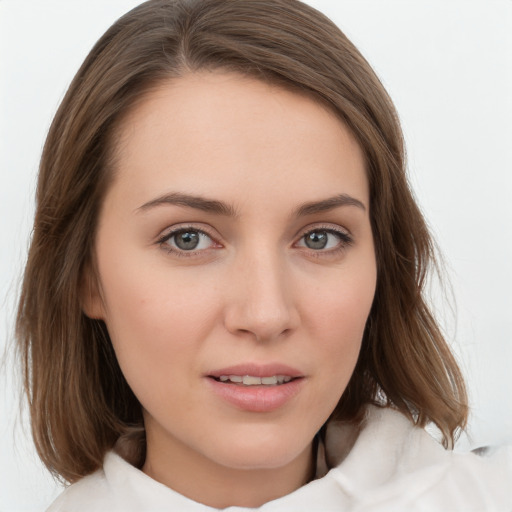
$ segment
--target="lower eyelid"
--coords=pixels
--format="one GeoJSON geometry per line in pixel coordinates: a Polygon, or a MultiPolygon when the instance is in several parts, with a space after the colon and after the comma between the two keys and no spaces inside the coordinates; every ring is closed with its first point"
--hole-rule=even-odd
{"type": "Polygon", "coordinates": [[[192,258],[198,256],[204,255],[210,252],[210,250],[222,247],[215,237],[211,235],[204,229],[192,226],[183,225],[166,232],[157,239],[156,244],[167,253],[176,257],[188,257],[192,258]],[[199,245],[205,242],[204,238],[208,238],[207,247],[186,249],[182,249],[177,246],[176,242],[173,238],[188,231],[198,233],[200,237],[199,245]]]}

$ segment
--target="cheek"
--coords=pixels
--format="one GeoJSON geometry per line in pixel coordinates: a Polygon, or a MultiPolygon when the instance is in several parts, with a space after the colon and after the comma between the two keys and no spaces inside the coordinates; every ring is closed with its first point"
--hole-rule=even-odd
{"type": "Polygon", "coordinates": [[[189,273],[177,272],[160,261],[159,255],[145,255],[143,251],[121,251],[107,250],[101,259],[100,278],[105,306],[105,314],[107,322],[121,329],[120,323],[135,327],[138,324],[145,329],[149,329],[153,332],[167,331],[170,325],[177,327],[181,324],[190,325],[197,321],[197,311],[204,307],[206,303],[211,302],[208,291],[208,286],[202,286],[199,294],[198,289],[199,281],[205,281],[189,273]]]}
{"type": "Polygon", "coordinates": [[[376,282],[376,270],[374,264],[363,265],[363,270],[349,266],[341,270],[338,275],[334,275],[323,281],[322,286],[317,286],[315,293],[310,293],[306,308],[310,311],[309,321],[314,324],[316,330],[323,331],[328,339],[336,338],[349,342],[355,340],[361,340],[367,318],[369,314],[374,297],[376,282]]]}
{"type": "Polygon", "coordinates": [[[202,286],[199,291],[197,281],[191,282],[189,277],[168,271],[163,272],[150,265],[120,257],[115,259],[115,264],[110,265],[103,259],[104,267],[100,268],[105,308],[105,321],[120,365],[128,381],[141,378],[151,370],[156,377],[160,369],[162,374],[170,374],[174,367],[191,355],[212,328],[212,319],[218,316],[216,309],[218,301],[214,298],[215,290],[210,286],[202,286]]]}
{"type": "Polygon", "coordinates": [[[373,300],[376,283],[376,272],[373,259],[369,258],[368,263],[360,267],[348,266],[341,270],[337,278],[326,281],[322,287],[318,289],[317,293],[311,295],[308,306],[310,313],[308,317],[310,336],[317,341],[318,357],[322,359],[321,364],[326,371],[324,375],[326,384],[331,387],[333,403],[337,403],[347,384],[353,372],[357,361],[366,324],[373,300]]]}
{"type": "Polygon", "coordinates": [[[373,299],[374,289],[374,280],[369,274],[366,279],[337,279],[336,282],[344,284],[335,286],[324,286],[321,293],[313,294],[315,299],[309,302],[309,314],[304,326],[307,330],[305,348],[317,370],[312,377],[311,397],[308,413],[318,424],[319,429],[335,409],[344,393],[356,366],[366,323],[373,299]]]}

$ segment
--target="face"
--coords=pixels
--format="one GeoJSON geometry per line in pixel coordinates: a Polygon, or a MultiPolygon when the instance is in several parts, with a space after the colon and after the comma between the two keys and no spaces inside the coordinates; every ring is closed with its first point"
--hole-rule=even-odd
{"type": "Polygon", "coordinates": [[[312,438],[336,406],[354,369],[375,289],[376,268],[369,214],[369,193],[361,150],[342,123],[330,112],[308,97],[237,75],[204,72],[171,81],[152,92],[125,120],[120,132],[116,174],[102,206],[96,240],[99,291],[86,301],[86,313],[105,321],[123,373],[143,407],[148,440],[148,458],[160,453],[192,469],[195,463],[250,470],[286,467],[309,459],[312,438]]]}

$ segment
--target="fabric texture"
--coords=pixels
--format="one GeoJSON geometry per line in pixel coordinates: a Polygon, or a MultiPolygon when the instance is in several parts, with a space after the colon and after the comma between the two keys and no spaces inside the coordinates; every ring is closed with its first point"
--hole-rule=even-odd
{"type": "MultiPolygon", "coordinates": [[[[487,458],[471,453],[461,454],[446,450],[423,429],[413,426],[407,418],[395,410],[370,406],[367,410],[364,422],[356,433],[345,424],[331,422],[327,427],[324,440],[319,446],[317,460],[317,478],[294,492],[255,509],[232,507],[223,510],[230,512],[258,511],[265,512],[291,511],[298,512],[349,512],[413,511],[424,512],[512,512],[512,447],[502,447],[487,458]]],[[[102,469],[68,487],[49,508],[47,512],[211,512],[218,510],[196,502],[152,479],[112,451],[107,454],[102,469]]]]}

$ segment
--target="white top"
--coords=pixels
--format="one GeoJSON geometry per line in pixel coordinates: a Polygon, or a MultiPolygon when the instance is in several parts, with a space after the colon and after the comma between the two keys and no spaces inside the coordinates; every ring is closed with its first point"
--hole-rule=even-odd
{"type": "MultiPolygon", "coordinates": [[[[337,511],[352,512],[400,511],[465,512],[512,512],[512,447],[502,448],[488,457],[446,451],[424,430],[415,426],[402,414],[390,409],[372,407],[368,407],[366,421],[348,455],[324,476],[283,497],[269,502],[257,509],[230,507],[224,510],[231,512],[255,510],[266,512],[288,511],[321,512],[337,511]]],[[[212,512],[216,510],[185,497],[151,478],[127,462],[114,452],[108,452],[103,468],[67,488],[46,512],[212,512]]],[[[334,425],[327,430],[325,445],[327,464],[336,459],[335,446],[342,446],[341,440],[347,437],[347,427],[334,425]]]]}

